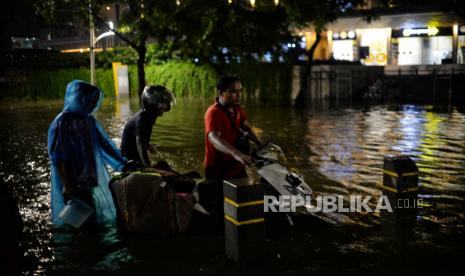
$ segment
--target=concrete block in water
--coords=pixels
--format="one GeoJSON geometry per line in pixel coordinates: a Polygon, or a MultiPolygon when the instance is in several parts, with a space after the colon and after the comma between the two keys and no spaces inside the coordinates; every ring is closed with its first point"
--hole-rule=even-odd
{"type": "Polygon", "coordinates": [[[395,157],[384,157],[383,180],[383,188],[388,191],[396,193],[413,192],[418,191],[418,168],[415,163],[412,159],[406,156],[399,156],[395,157]]]}
{"type": "Polygon", "coordinates": [[[248,261],[262,258],[264,253],[265,233],[265,229],[263,209],[263,183],[255,182],[248,178],[242,179],[223,181],[225,224],[225,250],[228,257],[238,262],[248,261]]]}

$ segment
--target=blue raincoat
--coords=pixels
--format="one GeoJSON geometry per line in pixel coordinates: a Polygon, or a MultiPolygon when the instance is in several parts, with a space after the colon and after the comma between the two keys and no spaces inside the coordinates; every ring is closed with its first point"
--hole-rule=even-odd
{"type": "Polygon", "coordinates": [[[97,222],[101,223],[115,218],[115,208],[108,185],[110,176],[105,163],[109,165],[116,171],[121,171],[126,161],[118,149],[108,136],[92,114],[100,106],[103,96],[102,90],[81,80],[74,80],[67,85],[63,110],[54,120],[51,124],[48,131],[48,151],[51,164],[51,208],[52,222],[59,225],[64,223],[58,217],[59,212],[64,208],[63,192],[63,184],[58,172],[58,164],[64,164],[68,180],[72,186],[82,192],[91,194],[95,207],[97,222]]]}

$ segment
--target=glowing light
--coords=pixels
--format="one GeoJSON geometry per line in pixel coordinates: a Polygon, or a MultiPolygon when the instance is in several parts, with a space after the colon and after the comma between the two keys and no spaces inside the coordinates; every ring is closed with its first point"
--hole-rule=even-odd
{"type": "Polygon", "coordinates": [[[232,0],[228,0],[228,4],[232,4],[232,0]]]}
{"type": "Polygon", "coordinates": [[[106,10],[109,11],[111,9],[110,6],[106,6],[106,10]]]}
{"type": "Polygon", "coordinates": [[[439,30],[435,27],[430,27],[426,28],[422,28],[414,29],[408,28],[403,30],[402,32],[403,36],[407,36],[406,37],[413,35],[423,35],[434,36],[438,34],[439,32],[439,30]]]}
{"type": "Polygon", "coordinates": [[[176,0],[176,5],[180,6],[179,5],[181,4],[180,0],[176,0]]]}
{"type": "Polygon", "coordinates": [[[428,35],[431,36],[437,35],[439,31],[436,27],[428,27],[428,35]]]}
{"type": "Polygon", "coordinates": [[[275,7],[276,6],[280,5],[279,4],[279,0],[274,0],[275,7]]]}
{"type": "Polygon", "coordinates": [[[465,33],[465,25],[461,25],[459,28],[460,33],[465,33]]]}
{"type": "MultiPolygon", "coordinates": [[[[74,49],[60,50],[61,53],[81,53],[90,51],[90,49],[88,48],[83,48],[79,49],[74,49]]],[[[112,48],[104,48],[106,49],[100,48],[93,48],[94,52],[100,52],[105,50],[106,51],[111,51],[114,49],[112,48]]]]}
{"type": "Polygon", "coordinates": [[[348,34],[347,33],[349,39],[354,39],[356,35],[357,34],[353,31],[349,31],[348,34]]]}
{"type": "Polygon", "coordinates": [[[341,32],[340,33],[340,38],[342,39],[346,39],[347,37],[347,32],[343,31],[341,32]]]}
{"type": "Polygon", "coordinates": [[[250,0],[250,4],[254,9],[255,5],[255,0],[250,0]]]}

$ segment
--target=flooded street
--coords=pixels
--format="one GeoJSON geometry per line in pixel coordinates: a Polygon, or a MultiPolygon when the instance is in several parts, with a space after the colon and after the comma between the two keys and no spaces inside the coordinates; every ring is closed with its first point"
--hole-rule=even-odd
{"type": "MultiPolygon", "coordinates": [[[[421,205],[415,218],[392,227],[380,213],[348,213],[316,214],[309,216],[304,229],[300,229],[292,241],[277,241],[279,256],[267,265],[267,270],[283,275],[302,273],[335,271],[360,272],[367,274],[407,274],[423,272],[435,274],[450,270],[465,270],[461,263],[465,245],[465,114],[464,108],[440,109],[429,106],[395,104],[366,106],[350,105],[330,106],[326,104],[316,105],[306,110],[296,110],[289,106],[269,103],[263,104],[251,102],[246,104],[250,122],[263,141],[269,141],[281,146],[286,156],[286,165],[302,175],[316,195],[367,195],[377,198],[382,194],[383,158],[388,155],[408,155],[417,163],[419,174],[421,205]]],[[[62,108],[62,101],[46,101],[33,103],[0,102],[0,179],[8,184],[16,198],[25,224],[23,247],[25,255],[23,272],[30,274],[46,274],[62,272],[69,274],[100,273],[122,273],[163,272],[191,274],[220,274],[231,275],[243,271],[224,258],[223,239],[214,237],[193,238],[188,236],[159,240],[147,237],[123,238],[112,224],[99,228],[91,233],[66,229],[54,229],[50,223],[50,173],[46,145],[48,126],[62,108]]],[[[151,140],[157,145],[158,153],[152,158],[165,160],[177,171],[196,170],[203,174],[204,141],[203,130],[203,116],[210,102],[205,100],[179,100],[176,106],[157,120],[151,140]]],[[[138,102],[115,102],[107,99],[96,116],[118,146],[124,124],[138,109],[138,102]]]]}

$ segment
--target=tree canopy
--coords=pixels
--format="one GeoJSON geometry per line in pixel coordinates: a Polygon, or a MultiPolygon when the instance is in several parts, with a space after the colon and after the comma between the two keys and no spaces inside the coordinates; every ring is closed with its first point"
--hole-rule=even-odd
{"type": "Polygon", "coordinates": [[[120,3],[121,16],[115,31],[116,35],[137,51],[139,57],[138,64],[140,91],[145,83],[144,67],[148,41],[155,43],[159,49],[164,49],[164,58],[192,59],[212,64],[220,64],[224,62],[235,62],[251,60],[260,60],[266,53],[276,58],[285,55],[283,45],[293,40],[296,28],[312,25],[318,33],[324,30],[325,25],[354,6],[361,4],[364,0],[316,0],[312,1],[292,0],[176,0],[124,0],[114,1],[92,0],[85,1],[75,0],[35,0],[35,6],[41,15],[51,23],[58,24],[79,20],[87,23],[90,12],[94,16],[96,23],[105,24],[105,19],[100,16],[99,11],[102,5],[114,2],[120,3]]]}

